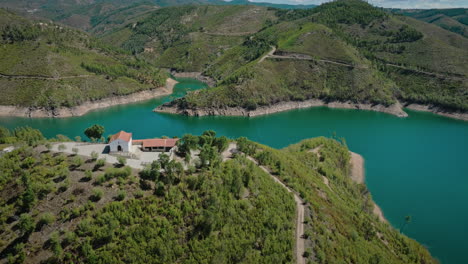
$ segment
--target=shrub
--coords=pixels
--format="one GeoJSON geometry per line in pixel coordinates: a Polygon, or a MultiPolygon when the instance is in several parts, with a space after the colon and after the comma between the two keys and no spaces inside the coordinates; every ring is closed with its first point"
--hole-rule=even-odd
{"type": "Polygon", "coordinates": [[[105,172],[104,176],[106,180],[109,180],[113,178],[120,178],[125,179],[129,176],[131,175],[131,168],[129,167],[125,167],[123,168],[107,168],[105,172]]]}
{"type": "Polygon", "coordinates": [[[95,165],[94,170],[97,170],[105,165],[106,161],[106,159],[104,158],[99,159],[97,160],[95,165]]]}
{"type": "Polygon", "coordinates": [[[61,151],[67,150],[66,149],[67,147],[63,144],[61,144],[58,146],[58,150],[61,151]]]}
{"type": "Polygon", "coordinates": [[[99,156],[97,152],[96,151],[92,151],[91,154],[92,161],[93,160],[97,160],[97,159],[99,156]]]}
{"type": "Polygon", "coordinates": [[[125,165],[127,161],[125,157],[119,156],[118,155],[117,160],[119,164],[119,165],[124,166],[125,166],[125,165]]]}
{"type": "Polygon", "coordinates": [[[83,160],[80,156],[76,156],[73,160],[73,163],[75,167],[81,167],[79,166],[83,165],[83,160]]]}
{"type": "Polygon", "coordinates": [[[76,155],[78,154],[79,150],[78,148],[72,148],[72,152],[76,155]]]}
{"type": "Polygon", "coordinates": [[[86,170],[84,174],[86,175],[81,179],[84,181],[89,181],[93,178],[92,177],[93,174],[91,170],[86,170]]]}
{"type": "Polygon", "coordinates": [[[96,179],[95,183],[98,185],[102,185],[106,180],[106,179],[104,175],[100,175],[96,177],[96,179]]]}
{"type": "Polygon", "coordinates": [[[49,225],[55,221],[55,216],[53,214],[46,212],[48,213],[44,213],[41,215],[36,227],[39,230],[41,230],[43,226],[49,225]]]}
{"type": "Polygon", "coordinates": [[[126,192],[122,190],[120,191],[119,192],[115,198],[117,201],[122,201],[124,200],[126,196],[126,192]]]}
{"type": "Polygon", "coordinates": [[[136,199],[137,198],[142,198],[144,196],[144,192],[141,190],[137,190],[139,191],[136,191],[134,195],[136,199]]]}
{"type": "Polygon", "coordinates": [[[100,189],[95,188],[94,190],[93,188],[93,193],[91,197],[89,198],[93,201],[96,202],[100,200],[101,200],[101,199],[103,195],[103,191],[100,189]]]}

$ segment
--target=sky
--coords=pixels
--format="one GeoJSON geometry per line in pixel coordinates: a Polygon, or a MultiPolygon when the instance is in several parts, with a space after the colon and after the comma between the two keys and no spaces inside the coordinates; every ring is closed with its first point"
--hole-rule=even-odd
{"type": "MultiPolygon", "coordinates": [[[[468,8],[468,0],[368,0],[368,2],[376,6],[390,8],[418,9],[441,8],[452,8],[461,7],[468,8]]],[[[251,0],[249,1],[258,2],[283,3],[284,4],[320,4],[324,2],[328,2],[330,0],[251,0]]]]}

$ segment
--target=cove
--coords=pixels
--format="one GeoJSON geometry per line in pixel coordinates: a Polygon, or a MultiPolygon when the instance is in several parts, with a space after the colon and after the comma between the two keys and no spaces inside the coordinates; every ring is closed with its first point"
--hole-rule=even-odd
{"type": "Polygon", "coordinates": [[[400,118],[379,112],[337,109],[330,109],[324,107],[296,110],[252,118],[236,117],[189,117],[151,112],[157,105],[183,95],[189,90],[204,88],[204,84],[191,79],[179,79],[173,95],[139,103],[113,107],[91,112],[83,116],[59,119],[0,118],[0,125],[10,128],[27,125],[39,129],[48,137],[63,134],[72,138],[78,136],[85,138],[83,133],[84,129],[95,123],[103,125],[106,129],[105,136],[121,130],[133,132],[135,138],[158,137],[163,135],[172,136],[181,136],[186,133],[199,134],[208,129],[215,130],[218,134],[234,138],[242,136],[276,148],[281,148],[306,138],[321,136],[330,137],[333,133],[345,138],[349,148],[353,151],[359,153],[365,158],[366,176],[366,183],[377,203],[382,209],[386,217],[395,228],[400,228],[406,215],[412,215],[412,222],[404,228],[403,233],[425,245],[435,257],[445,264],[468,263],[468,241],[468,130],[468,122],[450,119],[427,113],[408,111],[409,118],[400,118]]]}

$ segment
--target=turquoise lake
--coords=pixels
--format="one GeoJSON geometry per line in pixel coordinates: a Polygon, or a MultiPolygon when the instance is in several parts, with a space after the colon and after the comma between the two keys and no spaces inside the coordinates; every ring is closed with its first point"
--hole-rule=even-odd
{"type": "Polygon", "coordinates": [[[78,136],[85,138],[83,133],[84,129],[95,123],[103,125],[106,129],[105,136],[122,130],[132,132],[134,139],[150,137],[169,136],[181,136],[186,133],[199,134],[208,129],[215,130],[218,134],[234,138],[244,136],[272,147],[281,148],[306,138],[321,136],[330,137],[335,131],[337,136],[345,138],[350,150],[359,153],[365,158],[366,182],[375,200],[393,226],[399,228],[407,214],[412,216],[412,222],[404,229],[404,233],[426,246],[435,257],[445,264],[468,263],[468,122],[454,120],[428,113],[409,111],[409,118],[400,118],[386,114],[368,111],[330,109],[322,107],[291,111],[253,118],[235,117],[193,117],[156,113],[150,111],[161,103],[183,95],[188,90],[199,89],[205,86],[199,82],[188,79],[179,79],[180,83],[176,87],[173,95],[158,99],[122,106],[116,106],[92,112],[80,117],[54,119],[0,118],[0,125],[10,128],[27,125],[39,129],[48,137],[63,134],[72,138],[78,136]]]}

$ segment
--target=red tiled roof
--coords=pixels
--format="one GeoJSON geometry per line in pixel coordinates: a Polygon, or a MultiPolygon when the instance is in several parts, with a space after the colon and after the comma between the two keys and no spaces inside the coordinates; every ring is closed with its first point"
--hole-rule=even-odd
{"type": "Polygon", "coordinates": [[[150,139],[138,140],[138,142],[142,142],[142,144],[143,148],[150,147],[169,147],[171,148],[175,146],[178,139],[175,139],[169,138],[167,139],[150,139]]]}
{"type": "Polygon", "coordinates": [[[132,133],[128,133],[124,131],[121,131],[116,134],[112,135],[109,141],[109,143],[115,140],[119,139],[124,140],[124,141],[129,142],[132,137],[132,133]]]}

